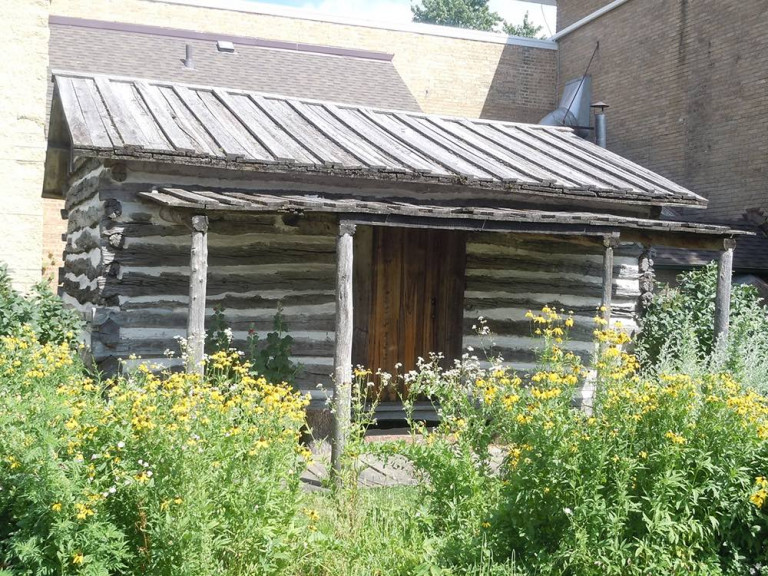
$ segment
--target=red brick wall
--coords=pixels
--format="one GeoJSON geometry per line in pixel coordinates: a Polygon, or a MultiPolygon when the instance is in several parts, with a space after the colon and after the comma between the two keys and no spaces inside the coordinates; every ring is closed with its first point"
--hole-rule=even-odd
{"type": "MultiPolygon", "coordinates": [[[[609,148],[667,176],[711,200],[705,215],[708,219],[739,218],[746,208],[768,207],[768,30],[768,14],[762,1],[725,2],[721,0],[632,0],[560,40],[560,83],[582,74],[597,41],[601,44],[590,71],[593,77],[593,99],[606,101],[611,107],[608,111],[608,144],[609,148]]],[[[584,5],[601,3],[582,0],[559,0],[559,10],[565,22],[582,14],[584,5]]]]}

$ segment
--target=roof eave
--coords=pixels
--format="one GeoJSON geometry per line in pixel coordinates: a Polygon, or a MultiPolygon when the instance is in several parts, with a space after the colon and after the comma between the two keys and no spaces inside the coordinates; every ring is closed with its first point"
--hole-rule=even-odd
{"type": "Polygon", "coordinates": [[[173,155],[158,151],[129,149],[110,149],[78,147],[72,149],[72,157],[86,157],[118,161],[142,161],[168,165],[179,165],[260,173],[304,177],[338,177],[348,180],[350,189],[358,188],[361,181],[399,183],[405,185],[423,184],[464,187],[468,190],[506,192],[552,198],[564,198],[627,205],[657,207],[675,207],[701,209],[707,208],[707,200],[703,198],[697,199],[676,198],[668,200],[650,199],[639,193],[627,192],[624,197],[619,197],[615,190],[594,188],[567,188],[554,185],[530,184],[508,181],[504,182],[467,179],[461,176],[440,176],[423,173],[418,175],[380,170],[337,168],[333,166],[268,163],[232,159],[226,160],[209,156],[185,155],[173,155]]]}

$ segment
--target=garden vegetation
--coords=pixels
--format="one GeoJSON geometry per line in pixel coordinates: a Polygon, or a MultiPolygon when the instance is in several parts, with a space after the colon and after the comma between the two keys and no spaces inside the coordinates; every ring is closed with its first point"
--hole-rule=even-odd
{"type": "MultiPolygon", "coordinates": [[[[618,325],[607,327],[599,314],[595,319],[596,359],[589,367],[568,350],[568,332],[575,320],[567,312],[547,307],[527,315],[540,342],[536,371],[518,375],[498,359],[479,359],[468,354],[446,368],[438,356],[426,360],[403,378],[409,392],[404,401],[412,436],[405,442],[366,443],[363,435],[372,418],[371,373],[357,368],[356,421],[347,453],[342,487],[314,493],[301,491],[300,476],[313,456],[300,441],[307,399],[285,384],[268,382],[237,351],[221,350],[209,354],[205,377],[155,369],[150,364],[106,380],[88,372],[80,361],[71,318],[52,313],[64,323],[47,332],[22,315],[0,335],[0,575],[349,575],[621,575],[674,574],[727,575],[765,574],[768,563],[768,400],[758,389],[739,383],[737,366],[724,362],[686,372],[685,363],[661,362],[646,368],[629,352],[632,342],[618,325]],[[355,482],[363,452],[411,466],[420,482],[412,487],[364,489],[355,482]],[[415,398],[432,398],[441,423],[429,428],[413,417],[415,398]],[[588,380],[597,390],[590,406],[574,409],[573,397],[588,380]]],[[[22,297],[8,290],[6,301],[22,297]]]]}

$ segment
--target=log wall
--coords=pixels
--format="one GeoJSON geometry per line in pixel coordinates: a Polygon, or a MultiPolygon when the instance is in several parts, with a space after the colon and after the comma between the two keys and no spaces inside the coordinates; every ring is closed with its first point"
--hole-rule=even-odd
{"type": "MultiPolygon", "coordinates": [[[[569,348],[580,355],[585,361],[590,359],[594,349],[593,342],[594,318],[601,304],[604,248],[600,240],[551,236],[546,237],[491,233],[475,233],[468,237],[465,299],[464,304],[464,347],[471,346],[479,358],[500,355],[516,369],[522,371],[531,370],[535,365],[534,349],[540,343],[532,334],[532,327],[525,314],[529,309],[535,313],[545,305],[574,312],[574,326],[570,332],[569,348]],[[478,317],[484,318],[493,335],[489,337],[480,337],[475,330],[481,327],[478,317]]],[[[636,328],[634,317],[639,295],[638,246],[624,244],[615,250],[613,284],[612,321],[619,321],[630,331],[636,328]]]]}
{"type": "MultiPolygon", "coordinates": [[[[206,317],[208,326],[216,306],[222,306],[233,331],[235,346],[242,348],[251,329],[264,339],[271,330],[279,301],[283,304],[285,321],[293,338],[294,360],[305,366],[300,384],[312,387],[319,381],[328,382],[332,369],[334,322],[335,220],[321,217],[300,219],[265,214],[244,225],[217,221],[211,222],[208,235],[209,258],[206,317]]],[[[131,202],[122,190],[123,215],[105,231],[121,234],[123,239],[117,246],[107,243],[103,249],[105,260],[118,268],[117,277],[106,282],[102,295],[110,305],[105,311],[120,328],[120,338],[117,346],[94,344],[96,357],[138,355],[152,357],[166,350],[179,351],[175,336],[186,334],[189,281],[190,233],[183,225],[172,225],[162,219],[157,208],[131,202]]],[[[117,195],[107,191],[101,194],[104,200],[117,195]]]]}
{"type": "MultiPolygon", "coordinates": [[[[181,362],[164,358],[166,349],[178,353],[177,337],[186,334],[191,233],[183,224],[173,222],[160,207],[138,199],[136,194],[158,185],[190,184],[178,175],[131,173],[93,163],[85,165],[75,175],[67,198],[68,234],[64,275],[64,299],[87,318],[93,357],[105,371],[117,368],[117,359],[135,355],[168,363],[181,362]]],[[[246,221],[210,220],[208,237],[209,260],[207,305],[208,324],[216,306],[223,306],[233,329],[236,346],[243,346],[251,328],[264,337],[271,329],[278,302],[283,302],[285,322],[294,341],[294,359],[305,367],[298,385],[313,392],[318,382],[329,387],[333,370],[337,220],[333,215],[257,215],[246,221]]],[[[473,346],[480,355],[484,343],[472,330],[481,315],[496,335],[494,353],[500,353],[520,371],[532,367],[534,344],[525,312],[549,303],[576,312],[572,347],[586,357],[592,352],[592,322],[602,294],[602,243],[591,240],[474,232],[468,236],[466,282],[464,300],[464,346],[473,346]]],[[[613,318],[623,320],[631,327],[638,294],[637,250],[632,245],[617,249],[614,272],[613,318]]],[[[222,186],[222,182],[197,177],[201,186],[222,186]]],[[[319,403],[325,397],[315,390],[314,397],[319,403]]]]}

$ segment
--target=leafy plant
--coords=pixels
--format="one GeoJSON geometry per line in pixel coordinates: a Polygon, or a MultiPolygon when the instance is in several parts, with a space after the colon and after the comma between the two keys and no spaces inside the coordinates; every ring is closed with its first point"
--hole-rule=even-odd
{"type": "Polygon", "coordinates": [[[72,342],[79,332],[81,324],[78,314],[73,310],[65,308],[61,300],[52,292],[48,283],[44,281],[37,283],[26,297],[14,289],[6,265],[0,263],[0,336],[15,334],[24,326],[31,326],[41,344],[72,342]]]}
{"type": "MultiPolygon", "coordinates": [[[[303,369],[301,365],[291,360],[294,338],[287,333],[287,327],[284,319],[282,303],[278,303],[278,307],[273,320],[273,331],[268,333],[262,341],[255,329],[251,328],[248,333],[242,354],[253,374],[259,375],[273,382],[284,382],[292,384],[303,369]]],[[[227,318],[223,306],[216,306],[206,337],[206,352],[210,355],[223,351],[228,352],[235,351],[233,331],[227,318]]]]}
{"type": "Polygon", "coordinates": [[[526,10],[522,23],[518,25],[506,22],[504,24],[504,32],[510,35],[524,37],[537,38],[542,29],[542,25],[534,25],[530,20],[528,12],[526,10]]]}
{"type": "Polygon", "coordinates": [[[617,327],[607,327],[601,317],[596,317],[600,355],[594,364],[597,392],[591,415],[572,408],[573,392],[588,374],[567,350],[568,317],[548,307],[537,314],[529,313],[533,332],[544,340],[537,370],[527,378],[517,376],[499,362],[487,366],[469,355],[444,372],[436,362],[425,363],[407,377],[412,387],[433,398],[442,423],[433,431],[410,419],[415,441],[400,448],[426,480],[419,486],[432,523],[430,527],[444,568],[468,566],[478,561],[478,552],[487,544],[498,563],[513,557],[523,573],[588,575],[705,574],[760,574],[768,559],[768,398],[746,389],[725,373],[670,373],[641,375],[639,361],[625,350],[630,338],[617,327]]]}
{"type": "Polygon", "coordinates": [[[662,286],[648,308],[636,344],[637,355],[648,368],[663,365],[667,370],[685,365],[689,371],[699,367],[704,371],[711,367],[728,369],[745,385],[768,391],[768,348],[768,318],[766,309],[756,290],[751,286],[737,285],[732,286],[729,339],[716,354],[714,338],[714,318],[717,281],[717,265],[713,262],[706,267],[679,275],[677,287],[662,286]]]}
{"type": "Polygon", "coordinates": [[[213,309],[213,315],[206,333],[205,346],[206,352],[208,355],[221,351],[229,351],[233,342],[233,332],[226,318],[223,305],[216,305],[213,309]]]}
{"type": "Polygon", "coordinates": [[[297,442],[307,400],[284,385],[273,385],[249,375],[236,354],[217,353],[206,381],[185,373],[157,373],[155,367],[143,365],[134,373],[102,383],[87,377],[67,344],[41,344],[27,327],[19,335],[0,337],[0,567],[14,576],[52,574],[106,574],[219,575],[273,574],[288,570],[303,521],[297,513],[300,505],[299,477],[311,454],[297,442]]]}
{"type": "Polygon", "coordinates": [[[249,330],[246,347],[246,354],[256,373],[264,375],[269,381],[293,383],[303,369],[301,365],[293,362],[291,358],[294,339],[287,332],[287,327],[284,320],[282,303],[278,303],[278,307],[273,320],[273,331],[268,333],[264,342],[260,342],[257,332],[253,329],[249,330]]]}
{"type": "Polygon", "coordinates": [[[498,13],[491,11],[488,4],[488,0],[422,0],[419,3],[411,6],[414,22],[420,22],[489,31],[493,30],[502,20],[498,13]]]}

